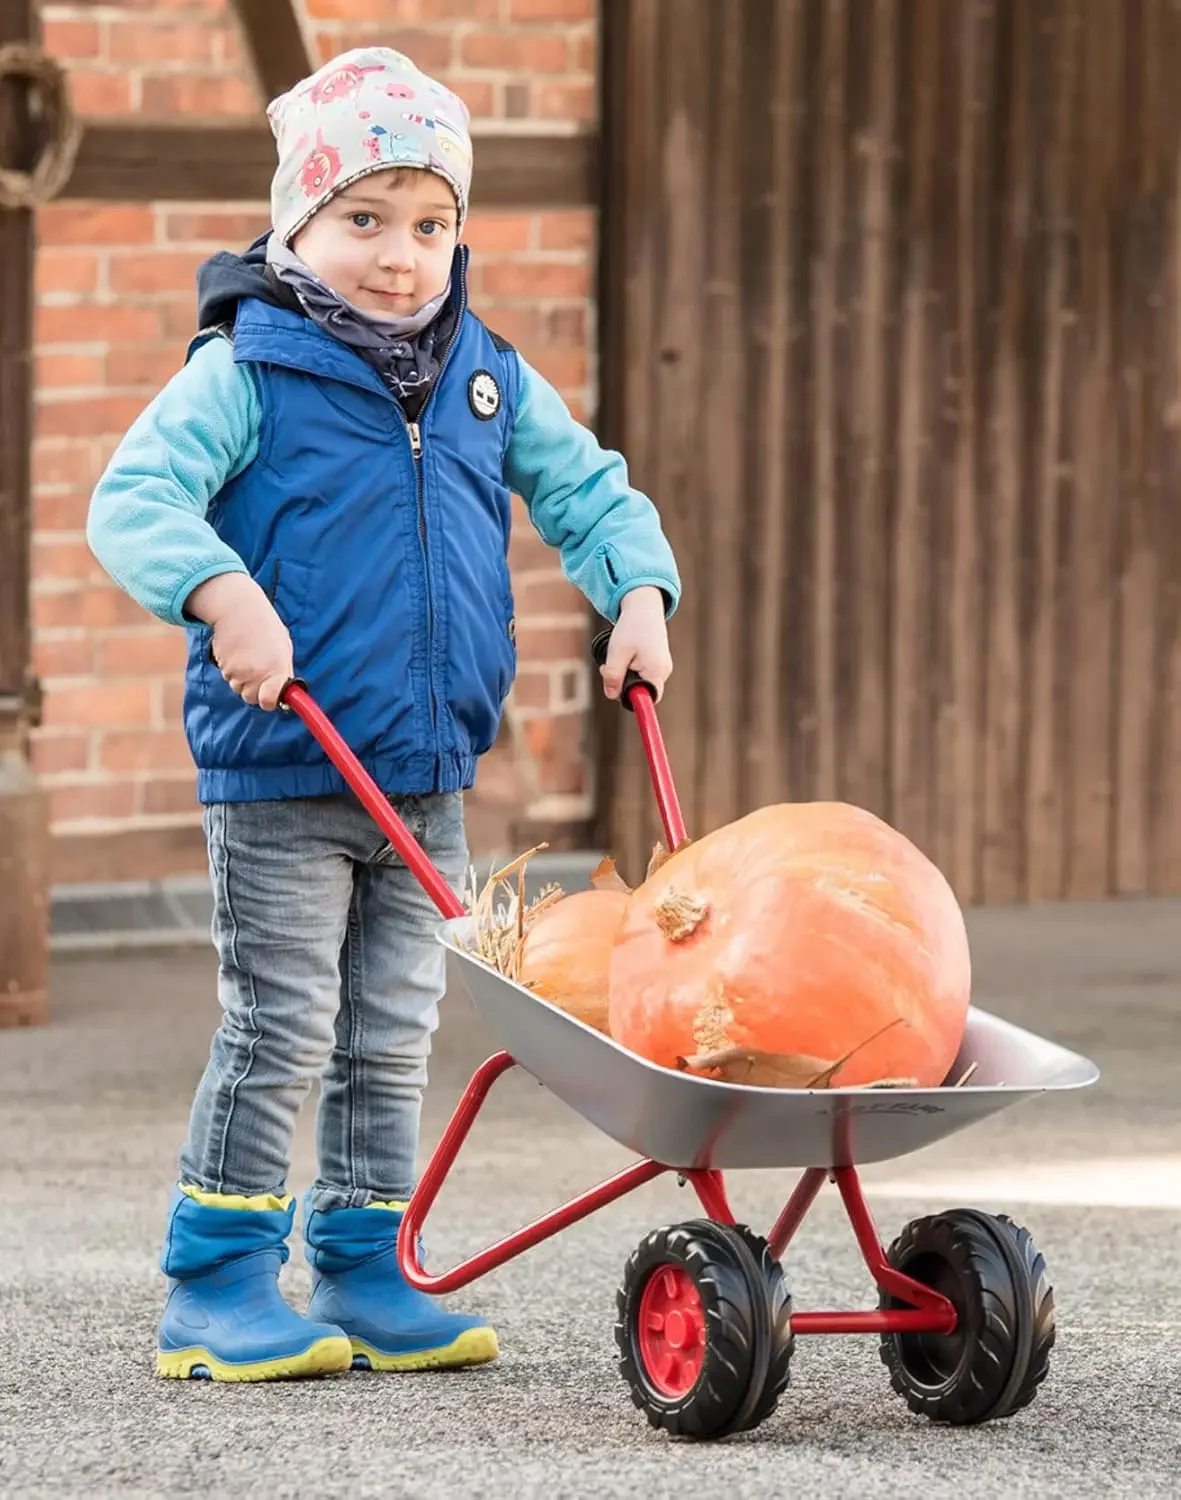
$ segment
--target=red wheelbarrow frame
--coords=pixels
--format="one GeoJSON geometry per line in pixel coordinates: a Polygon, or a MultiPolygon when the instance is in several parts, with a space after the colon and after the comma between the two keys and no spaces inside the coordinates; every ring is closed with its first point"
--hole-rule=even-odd
{"type": "MultiPolygon", "coordinates": [[[[430,1210],[494,1082],[516,1063],[506,1051],[493,1054],[476,1070],[424,1172],[404,1215],[398,1239],[398,1263],[407,1282],[424,1293],[443,1294],[459,1289],[590,1214],[671,1170],[692,1185],[707,1217],[722,1223],[735,1224],[721,1171],[710,1169],[676,1169],[644,1158],[439,1275],[427,1274],[419,1260],[419,1238],[430,1210]]],[[[813,1167],[805,1170],[767,1237],[773,1256],[782,1258],[827,1179],[835,1181],[868,1272],[881,1292],[908,1306],[867,1311],[792,1312],[791,1323],[795,1334],[877,1334],[951,1333],[958,1318],[952,1301],[890,1266],[854,1167],[813,1167]]],[[[298,714],[447,920],[467,915],[462,903],[300,681],[286,687],[281,704],[298,714]]],[[[623,705],[634,712],[640,731],[669,848],[676,848],[687,835],[651,690],[632,673],[624,687],[623,705]]]]}

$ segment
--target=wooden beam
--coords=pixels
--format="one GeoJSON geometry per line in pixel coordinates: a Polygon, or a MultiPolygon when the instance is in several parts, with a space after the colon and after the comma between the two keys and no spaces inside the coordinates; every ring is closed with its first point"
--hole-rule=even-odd
{"type": "Polygon", "coordinates": [[[266,102],[285,92],[315,69],[307,48],[292,0],[231,0],[232,9],[236,17],[256,79],[266,102]]]}
{"type": "MultiPolygon", "coordinates": [[[[0,720],[15,718],[22,708],[29,652],[28,588],[29,584],[30,459],[33,389],[31,342],[33,273],[35,249],[34,216],[29,210],[0,210],[0,406],[0,720]]],[[[34,163],[37,143],[30,115],[28,89],[22,80],[0,80],[0,164],[17,171],[28,171],[34,163]]],[[[30,0],[8,0],[0,6],[0,45],[31,40],[36,20],[30,0]]]]}
{"type": "MultiPolygon", "coordinates": [[[[39,788],[27,762],[31,634],[29,612],[31,502],[30,454],[33,432],[32,313],[34,289],[35,226],[31,209],[0,209],[0,633],[0,1026],[38,1024],[47,1020],[48,900],[48,799],[39,788]]],[[[27,86],[0,79],[0,165],[26,172],[34,163],[38,144],[27,86]]],[[[0,44],[37,41],[39,32],[33,0],[5,0],[0,6],[0,44]]]]}
{"type": "MultiPolygon", "coordinates": [[[[86,122],[73,173],[60,197],[114,201],[266,201],[275,162],[275,143],[267,124],[197,121],[181,124],[114,118],[86,122]]],[[[473,205],[477,208],[548,208],[589,207],[597,203],[597,137],[589,133],[546,136],[507,133],[477,135],[473,205]]]]}

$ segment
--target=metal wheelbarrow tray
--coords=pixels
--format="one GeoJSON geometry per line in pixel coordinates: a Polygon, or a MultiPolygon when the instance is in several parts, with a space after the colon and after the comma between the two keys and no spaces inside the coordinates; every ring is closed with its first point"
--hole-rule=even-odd
{"type": "MultiPolygon", "coordinates": [[[[856,1166],[903,1156],[1036,1095],[1086,1087],[1100,1076],[1091,1061],[973,1006],[951,1079],[976,1064],[969,1083],[959,1088],[781,1090],[725,1083],[659,1068],[496,972],[468,951],[473,927],[465,909],[299,681],[284,692],[283,706],[298,713],[445,917],[438,933],[485,1026],[504,1046],[477,1069],[411,1199],[399,1235],[399,1265],[409,1284],[434,1295],[456,1290],[663,1173],[674,1171],[695,1190],[703,1216],[651,1232],[630,1255],[618,1294],[615,1334],[622,1376],[649,1424],[678,1438],[717,1439],[755,1428],[774,1411],[787,1384],[798,1334],[876,1333],[893,1388],[915,1413],[964,1426],[1011,1415],[1030,1403],[1047,1373],[1054,1336],[1053,1297],[1044,1262],[1029,1233],[1006,1218],[963,1207],[913,1221],[885,1250],[862,1193],[856,1166]],[[493,1083],[516,1064],[640,1160],[447,1271],[429,1275],[420,1264],[419,1240],[424,1221],[493,1083]],[[826,1181],[835,1182],[878,1297],[878,1307],[862,1311],[796,1311],[788,1291],[781,1259],[826,1181]],[[783,1211],[764,1236],[737,1222],[726,1197],[724,1168],[803,1168],[783,1211]]],[[[621,700],[638,720],[670,849],[682,841],[685,831],[650,689],[631,673],[621,700]]],[[[596,660],[606,656],[606,634],[595,641],[596,660]]]]}

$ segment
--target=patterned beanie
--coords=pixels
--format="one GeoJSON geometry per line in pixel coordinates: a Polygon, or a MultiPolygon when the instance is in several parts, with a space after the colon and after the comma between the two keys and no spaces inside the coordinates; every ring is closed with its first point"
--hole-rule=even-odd
{"type": "Polygon", "coordinates": [[[271,189],[272,225],[282,242],[287,245],[313,214],[344,188],[366,174],[399,166],[431,171],[448,182],[457,200],[459,228],[466,217],[472,170],[472,146],[468,128],[469,112],[459,97],[420,71],[408,56],[386,47],[354,49],[337,57],[268,105],[267,115],[276,139],[279,158],[271,189]]]}

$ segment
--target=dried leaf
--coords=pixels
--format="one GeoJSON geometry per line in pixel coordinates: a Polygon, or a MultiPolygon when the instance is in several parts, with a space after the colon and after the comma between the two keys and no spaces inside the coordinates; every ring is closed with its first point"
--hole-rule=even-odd
{"type": "Polygon", "coordinates": [[[590,881],[592,888],[599,890],[615,890],[630,894],[632,888],[628,886],[619,874],[614,860],[608,855],[599,864],[591,874],[590,881]]]}
{"type": "Polygon", "coordinates": [[[646,871],[645,879],[650,878],[672,857],[672,853],[676,853],[687,847],[693,840],[684,837],[672,852],[666,849],[662,842],[658,841],[654,846],[646,871]]]}
{"type": "MultiPolygon", "coordinates": [[[[685,1069],[716,1074],[722,1081],[775,1088],[822,1089],[833,1087],[833,1078],[852,1057],[897,1025],[902,1024],[901,1018],[897,1018],[864,1040],[838,1060],[831,1061],[804,1054],[777,1054],[739,1046],[731,1046],[678,1059],[678,1066],[685,1069]]],[[[883,1080],[879,1086],[914,1086],[913,1080],[883,1080]]]]}

